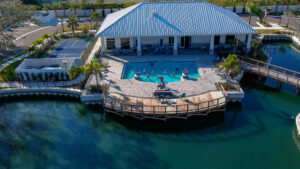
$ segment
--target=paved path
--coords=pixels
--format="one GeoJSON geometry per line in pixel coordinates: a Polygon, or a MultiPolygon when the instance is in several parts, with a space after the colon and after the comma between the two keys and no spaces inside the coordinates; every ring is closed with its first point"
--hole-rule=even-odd
{"type": "Polygon", "coordinates": [[[20,60],[23,59],[28,56],[28,53],[24,53],[26,54],[23,54],[18,57],[8,61],[0,65],[0,72],[5,68],[11,64],[20,60]]]}
{"type": "Polygon", "coordinates": [[[101,40],[102,39],[98,38],[94,46],[94,47],[89,56],[85,63],[86,66],[87,63],[91,63],[91,61],[94,57],[95,53],[100,49],[101,44],[101,40]]]}

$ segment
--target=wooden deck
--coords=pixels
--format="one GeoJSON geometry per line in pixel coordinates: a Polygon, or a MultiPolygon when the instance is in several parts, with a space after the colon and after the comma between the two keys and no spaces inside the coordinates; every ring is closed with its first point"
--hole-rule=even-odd
{"type": "Polygon", "coordinates": [[[298,72],[281,67],[271,64],[253,59],[241,57],[240,61],[242,69],[251,72],[268,77],[287,84],[295,86],[297,88],[299,88],[300,86],[300,72],[298,72]]]}
{"type": "Polygon", "coordinates": [[[164,99],[148,98],[142,98],[127,96],[121,94],[115,93],[107,93],[105,97],[103,106],[106,111],[117,114],[121,116],[131,116],[137,118],[141,120],[149,118],[154,119],[164,120],[172,118],[181,118],[186,119],[191,116],[196,115],[201,115],[206,116],[209,112],[216,111],[224,111],[227,101],[225,95],[220,91],[211,91],[203,94],[181,98],[164,99]]]}

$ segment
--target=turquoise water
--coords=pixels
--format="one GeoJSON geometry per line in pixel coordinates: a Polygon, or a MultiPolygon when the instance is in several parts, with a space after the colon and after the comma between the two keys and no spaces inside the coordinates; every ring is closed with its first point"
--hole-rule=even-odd
{"type": "MultiPolygon", "coordinates": [[[[92,108],[75,101],[69,101],[65,99],[57,100],[49,100],[37,99],[29,101],[25,99],[19,100],[0,102],[0,168],[24,168],[29,169],[34,168],[38,169],[57,168],[88,169],[92,168],[115,169],[193,169],[203,168],[210,169],[300,169],[300,138],[296,137],[295,122],[290,118],[300,112],[300,97],[288,90],[278,91],[266,86],[272,86],[272,83],[265,86],[257,84],[254,77],[250,80],[251,75],[246,75],[242,82],[245,93],[245,98],[241,104],[229,104],[225,113],[225,117],[215,123],[203,128],[203,124],[196,119],[185,122],[175,123],[176,130],[166,130],[163,121],[160,126],[156,123],[150,126],[162,132],[157,132],[141,130],[140,121],[131,121],[125,124],[124,120],[103,114],[99,108],[92,108]]],[[[286,59],[297,58],[287,54],[286,59]]],[[[274,61],[278,58],[274,55],[274,61]]]]}
{"type": "Polygon", "coordinates": [[[198,68],[196,64],[196,62],[139,62],[135,63],[126,63],[123,70],[122,79],[133,79],[134,77],[135,72],[140,72],[141,74],[141,81],[159,83],[160,81],[159,77],[163,77],[165,83],[166,82],[176,82],[181,81],[181,78],[183,70],[186,69],[188,70],[188,74],[190,78],[199,78],[200,76],[198,72],[198,68]]]}

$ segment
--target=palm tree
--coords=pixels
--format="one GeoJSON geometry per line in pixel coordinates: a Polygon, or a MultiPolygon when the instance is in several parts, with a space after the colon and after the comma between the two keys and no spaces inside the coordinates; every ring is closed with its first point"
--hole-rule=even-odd
{"type": "Polygon", "coordinates": [[[72,10],[74,10],[75,14],[76,15],[77,15],[77,11],[79,8],[79,4],[78,0],[75,0],[71,3],[70,8],[72,10]]]}
{"type": "Polygon", "coordinates": [[[57,16],[57,11],[59,8],[59,3],[57,2],[53,2],[51,5],[51,9],[54,10],[55,16],[56,18],[57,16]]]}
{"type": "Polygon", "coordinates": [[[82,77],[81,77],[84,72],[84,68],[85,70],[84,66],[74,66],[76,67],[72,67],[72,68],[69,72],[69,74],[71,78],[71,80],[73,80],[77,78],[79,75],[80,81],[80,89],[82,86],[82,77]]]}
{"type": "Polygon", "coordinates": [[[77,19],[77,16],[70,16],[68,20],[67,21],[68,26],[67,24],[67,26],[72,28],[72,32],[74,36],[75,33],[75,29],[78,25],[79,26],[77,19]]]}
{"type": "Polygon", "coordinates": [[[43,10],[46,10],[47,14],[48,12],[51,8],[51,5],[49,4],[43,4],[43,10]]]}
{"type": "Polygon", "coordinates": [[[96,79],[97,88],[99,88],[98,75],[101,78],[103,75],[101,71],[101,69],[103,69],[107,70],[107,65],[101,62],[100,64],[98,61],[98,59],[94,59],[92,65],[91,63],[87,64],[85,70],[84,68],[84,73],[87,77],[88,76],[92,73],[95,75],[96,79]]]}
{"type": "Polygon", "coordinates": [[[101,17],[99,13],[100,12],[93,12],[91,16],[90,17],[91,22],[92,21],[96,21],[96,24],[98,24],[98,21],[101,17]]]}
{"type": "Polygon", "coordinates": [[[246,4],[246,7],[249,13],[249,26],[251,23],[252,15],[255,14],[256,10],[257,12],[257,5],[255,3],[251,2],[250,2],[246,4]]]}
{"type": "Polygon", "coordinates": [[[63,21],[63,17],[60,17],[61,24],[62,28],[62,31],[65,32],[64,27],[63,21]]]}
{"type": "Polygon", "coordinates": [[[69,4],[64,1],[60,1],[62,2],[59,2],[59,7],[63,10],[64,14],[64,17],[66,17],[66,11],[65,10],[69,8],[69,4]]]}
{"type": "Polygon", "coordinates": [[[82,0],[82,2],[80,4],[80,9],[83,10],[84,10],[84,14],[86,17],[86,10],[88,6],[88,3],[87,5],[86,0],[82,0]]]}
{"type": "Polygon", "coordinates": [[[295,14],[293,9],[291,8],[287,9],[287,10],[284,15],[289,18],[288,19],[286,26],[287,28],[289,26],[290,18],[294,16],[295,14]]]}

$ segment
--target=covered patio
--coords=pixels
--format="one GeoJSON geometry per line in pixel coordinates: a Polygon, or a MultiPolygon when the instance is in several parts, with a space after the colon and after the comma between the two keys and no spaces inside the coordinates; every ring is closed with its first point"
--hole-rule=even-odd
{"type": "Polygon", "coordinates": [[[101,39],[101,50],[102,54],[108,53],[118,55],[138,55],[138,56],[150,54],[169,55],[176,55],[188,49],[197,53],[213,54],[218,49],[228,50],[237,44],[243,48],[245,52],[250,51],[252,36],[256,31],[234,13],[226,10],[222,8],[206,2],[143,2],[108,15],[105,19],[97,34],[101,39]]]}

